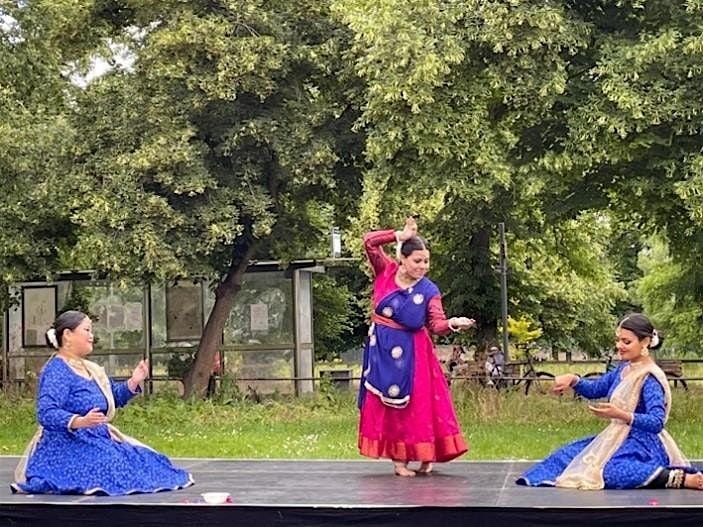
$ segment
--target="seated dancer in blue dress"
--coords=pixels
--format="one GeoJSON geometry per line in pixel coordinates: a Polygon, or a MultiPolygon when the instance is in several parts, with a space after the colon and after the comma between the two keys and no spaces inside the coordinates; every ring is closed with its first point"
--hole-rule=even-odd
{"type": "Polygon", "coordinates": [[[573,374],[556,376],[553,391],[562,393],[570,387],[578,394],[588,399],[608,398],[609,402],[588,405],[592,413],[610,421],[605,430],[596,436],[578,440],[550,454],[546,459],[529,469],[517,480],[518,484],[533,486],[551,486],[581,489],[683,488],[703,490],[703,476],[699,469],[693,468],[664,428],[671,408],[671,395],[666,376],[649,355],[649,350],[661,346],[661,339],[645,315],[636,313],[627,316],[618,324],[616,346],[622,361],[617,368],[597,379],[590,381],[573,374]]]}
{"type": "Polygon", "coordinates": [[[47,342],[58,351],[43,367],[39,380],[36,407],[39,426],[15,472],[15,482],[10,486],[14,492],[37,494],[87,494],[120,495],[178,489],[191,485],[194,481],[189,473],[173,466],[168,458],[136,440],[122,433],[110,423],[117,407],[125,406],[140,391],[140,384],[148,375],[148,363],[141,360],[128,381],[119,383],[107,377],[103,368],[85,358],[93,349],[92,321],[85,314],[78,311],[67,311],[59,316],[47,334],[47,342]]]}

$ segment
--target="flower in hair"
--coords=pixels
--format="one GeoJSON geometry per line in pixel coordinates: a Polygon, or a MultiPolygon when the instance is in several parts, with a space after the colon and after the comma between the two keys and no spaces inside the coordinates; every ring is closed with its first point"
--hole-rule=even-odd
{"type": "Polygon", "coordinates": [[[50,328],[47,332],[46,334],[49,341],[54,348],[58,349],[59,347],[58,341],[55,328],[50,328]]]}
{"type": "Polygon", "coordinates": [[[650,344],[649,348],[655,348],[659,345],[660,339],[657,330],[653,330],[650,344]]]}

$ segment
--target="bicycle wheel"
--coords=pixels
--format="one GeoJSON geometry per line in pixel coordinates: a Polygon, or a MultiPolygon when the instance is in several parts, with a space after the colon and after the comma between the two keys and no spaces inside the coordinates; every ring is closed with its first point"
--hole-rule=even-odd
{"type": "Polygon", "coordinates": [[[554,375],[547,372],[539,371],[535,372],[534,376],[526,380],[525,391],[525,395],[528,395],[532,390],[532,393],[545,394],[549,393],[553,384],[554,375]]]}

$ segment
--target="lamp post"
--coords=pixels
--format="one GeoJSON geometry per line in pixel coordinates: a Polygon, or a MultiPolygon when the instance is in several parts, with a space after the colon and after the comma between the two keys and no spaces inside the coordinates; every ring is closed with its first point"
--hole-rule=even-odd
{"type": "Polygon", "coordinates": [[[503,330],[502,333],[502,340],[503,352],[505,357],[505,361],[509,362],[508,316],[507,276],[507,245],[505,235],[505,223],[499,223],[500,253],[500,277],[501,299],[501,317],[503,330]]]}
{"type": "Polygon", "coordinates": [[[337,258],[341,257],[341,233],[339,227],[331,227],[331,258],[337,258]]]}

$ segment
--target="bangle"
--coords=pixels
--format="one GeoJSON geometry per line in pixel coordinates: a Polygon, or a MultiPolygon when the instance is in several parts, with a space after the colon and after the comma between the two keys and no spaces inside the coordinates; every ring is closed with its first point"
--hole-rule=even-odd
{"type": "Polygon", "coordinates": [[[401,232],[399,231],[395,231],[395,235],[396,243],[395,252],[396,260],[400,262],[402,255],[402,243],[403,243],[400,238],[401,232]]]}
{"type": "Polygon", "coordinates": [[[129,391],[133,394],[135,394],[139,393],[139,387],[140,383],[138,382],[133,382],[133,379],[130,377],[127,381],[127,387],[129,391]],[[134,388],[131,387],[134,385],[134,388]]]}
{"type": "Polygon", "coordinates": [[[73,426],[75,422],[79,417],[79,415],[78,414],[74,414],[70,419],[67,425],[67,427],[70,432],[74,432],[77,428],[73,426]]]}

